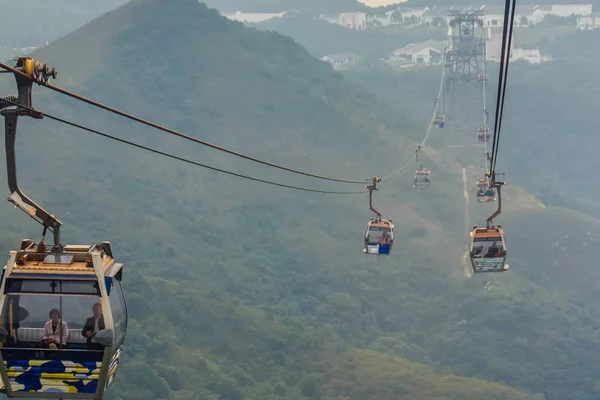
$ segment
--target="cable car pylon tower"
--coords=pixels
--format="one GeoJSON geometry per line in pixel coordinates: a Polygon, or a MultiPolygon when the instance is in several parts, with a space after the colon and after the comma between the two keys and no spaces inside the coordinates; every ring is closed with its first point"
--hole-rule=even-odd
{"type": "Polygon", "coordinates": [[[473,132],[480,127],[472,125],[475,120],[475,113],[481,101],[481,88],[480,83],[487,83],[487,75],[485,61],[485,51],[487,35],[487,31],[483,26],[484,9],[475,10],[448,10],[448,40],[444,63],[446,79],[442,98],[444,103],[442,107],[449,116],[449,120],[453,122],[460,128],[465,128],[473,132]]]}

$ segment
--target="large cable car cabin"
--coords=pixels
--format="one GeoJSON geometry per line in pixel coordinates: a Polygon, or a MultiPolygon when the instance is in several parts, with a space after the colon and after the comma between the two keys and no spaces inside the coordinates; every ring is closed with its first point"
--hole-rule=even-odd
{"type": "Polygon", "coordinates": [[[392,220],[384,219],[381,218],[381,213],[375,209],[372,204],[372,195],[373,191],[377,190],[376,184],[382,180],[380,178],[374,177],[372,186],[366,186],[369,191],[369,209],[375,213],[375,217],[370,220],[367,226],[364,241],[364,246],[363,253],[370,255],[390,255],[394,239],[394,226],[392,220]]]}
{"type": "Polygon", "coordinates": [[[371,219],[368,224],[365,236],[365,248],[363,252],[369,255],[390,255],[393,243],[393,232],[394,226],[391,220],[381,219],[371,219]]]}
{"type": "Polygon", "coordinates": [[[15,149],[18,116],[42,118],[41,114],[31,110],[31,93],[32,79],[39,82],[56,75],[55,70],[24,56],[18,60],[16,68],[28,76],[15,73],[19,95],[6,98],[30,109],[12,108],[14,104],[0,101],[0,108],[5,120],[5,141],[9,189],[11,193],[9,200],[43,226],[42,240],[37,244],[30,240],[23,240],[20,250],[11,252],[7,263],[2,272],[0,284],[0,343],[0,391],[10,398],[102,399],[106,388],[113,382],[119,362],[127,327],[127,312],[125,299],[121,284],[123,265],[115,261],[112,248],[109,242],[92,245],[61,245],[60,240],[61,222],[25,195],[17,184],[15,149]],[[48,249],[43,241],[48,229],[53,235],[54,245],[48,249]]]}
{"type": "Polygon", "coordinates": [[[20,251],[11,251],[8,262],[4,269],[0,289],[0,306],[5,339],[1,350],[0,374],[3,384],[2,390],[9,397],[102,399],[105,390],[113,381],[119,362],[127,326],[127,311],[121,283],[123,265],[115,262],[110,243],[106,242],[91,246],[75,246],[65,245],[62,252],[42,251],[31,240],[24,240],[20,251]]]}
{"type": "Polygon", "coordinates": [[[509,269],[506,263],[506,247],[503,230],[501,226],[486,228],[477,228],[475,225],[470,235],[471,239],[470,248],[470,257],[474,273],[487,272],[503,272],[509,269]]]}
{"type": "Polygon", "coordinates": [[[506,263],[507,252],[503,229],[500,225],[496,226],[492,225],[493,221],[501,212],[501,187],[505,182],[496,182],[494,173],[491,181],[490,186],[497,189],[498,197],[498,209],[488,218],[486,227],[481,227],[473,226],[473,230],[470,234],[470,259],[474,273],[491,272],[503,272],[509,269],[506,263]]]}

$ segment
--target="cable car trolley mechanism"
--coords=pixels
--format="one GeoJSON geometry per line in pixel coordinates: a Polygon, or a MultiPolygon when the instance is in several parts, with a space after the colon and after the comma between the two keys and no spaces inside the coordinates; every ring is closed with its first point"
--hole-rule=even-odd
{"type": "Polygon", "coordinates": [[[8,183],[11,194],[8,200],[43,225],[43,235],[38,244],[28,239],[23,240],[20,249],[11,251],[8,261],[2,272],[0,287],[1,324],[0,329],[0,391],[10,398],[102,399],[106,388],[112,383],[118,366],[127,328],[127,312],[125,299],[121,284],[123,265],[115,261],[111,244],[107,241],[93,245],[62,245],[60,241],[60,221],[26,196],[17,185],[15,154],[15,143],[18,116],[43,118],[42,114],[33,110],[31,100],[33,82],[44,83],[51,77],[55,78],[56,71],[28,57],[20,57],[15,68],[21,73],[15,73],[19,95],[0,99],[0,108],[5,121],[5,137],[8,183]],[[43,242],[48,229],[53,233],[53,245],[49,250],[43,242]],[[12,108],[16,102],[22,107],[12,108]]]}
{"type": "Polygon", "coordinates": [[[500,225],[494,226],[493,221],[501,212],[501,187],[505,182],[496,182],[494,174],[492,176],[490,187],[495,188],[498,194],[498,208],[495,213],[488,217],[485,229],[474,226],[470,236],[470,259],[474,273],[487,272],[504,272],[510,268],[506,264],[506,256],[507,254],[503,228],[500,225]]]}
{"type": "Polygon", "coordinates": [[[372,185],[368,186],[369,192],[369,209],[376,215],[368,223],[365,235],[365,246],[362,252],[368,255],[390,255],[394,239],[393,236],[394,226],[392,220],[384,219],[381,218],[381,213],[375,209],[372,204],[372,192],[378,190],[376,184],[382,180],[374,176],[372,185]]]}

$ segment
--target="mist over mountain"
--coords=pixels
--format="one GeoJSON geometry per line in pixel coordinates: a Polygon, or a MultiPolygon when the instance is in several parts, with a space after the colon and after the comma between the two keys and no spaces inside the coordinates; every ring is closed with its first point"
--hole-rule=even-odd
{"type": "MultiPolygon", "coordinates": [[[[117,258],[126,265],[124,282],[131,318],[122,365],[108,398],[118,399],[379,399],[555,400],[566,399],[597,400],[600,316],[593,300],[599,224],[584,214],[544,205],[517,185],[508,185],[501,222],[507,231],[510,273],[466,279],[461,257],[466,239],[463,182],[445,145],[453,143],[439,131],[432,135],[422,160],[433,172],[432,188],[421,194],[411,187],[416,162],[375,193],[376,207],[396,222],[396,240],[391,258],[365,258],[361,251],[365,224],[371,216],[366,195],[320,195],[262,185],[165,159],[46,120],[19,122],[18,153],[22,189],[62,219],[64,242],[82,243],[111,240],[117,258]],[[578,249],[577,258],[560,253],[560,265],[580,265],[577,279],[568,279],[574,268],[557,267],[556,241],[565,246],[565,229],[570,231],[569,248],[578,249]]],[[[140,116],[237,151],[291,167],[335,177],[360,180],[391,173],[410,160],[419,141],[439,83],[438,71],[413,71],[390,80],[379,74],[381,88],[360,77],[338,74],[289,37],[253,29],[228,20],[194,0],[177,0],[177,8],[162,0],[134,0],[35,52],[33,56],[58,68],[59,76],[53,83],[140,116]]],[[[329,183],[274,170],[181,140],[37,87],[33,103],[41,111],[68,118],[107,132],[207,164],[282,183],[327,190],[361,190],[364,186],[329,183]]],[[[5,232],[0,243],[4,251],[14,246],[15,237],[39,238],[39,227],[7,204],[0,221],[5,232]]],[[[481,223],[494,207],[472,205],[473,222],[481,223]]],[[[2,94],[14,92],[13,82],[1,79],[2,94]]],[[[502,145],[509,149],[519,142],[508,133],[502,145]]],[[[9,196],[6,188],[0,185],[0,195],[9,196]]]]}

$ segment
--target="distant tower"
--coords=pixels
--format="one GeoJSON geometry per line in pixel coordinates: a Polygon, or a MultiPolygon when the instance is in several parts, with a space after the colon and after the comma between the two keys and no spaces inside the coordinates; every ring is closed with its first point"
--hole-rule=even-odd
{"type": "Polygon", "coordinates": [[[454,88],[457,82],[478,82],[480,74],[484,73],[486,31],[483,27],[483,17],[485,14],[485,10],[450,10],[446,13],[449,17],[449,46],[446,55],[446,60],[445,65],[447,69],[446,75],[448,78],[448,89],[454,88]]]}

